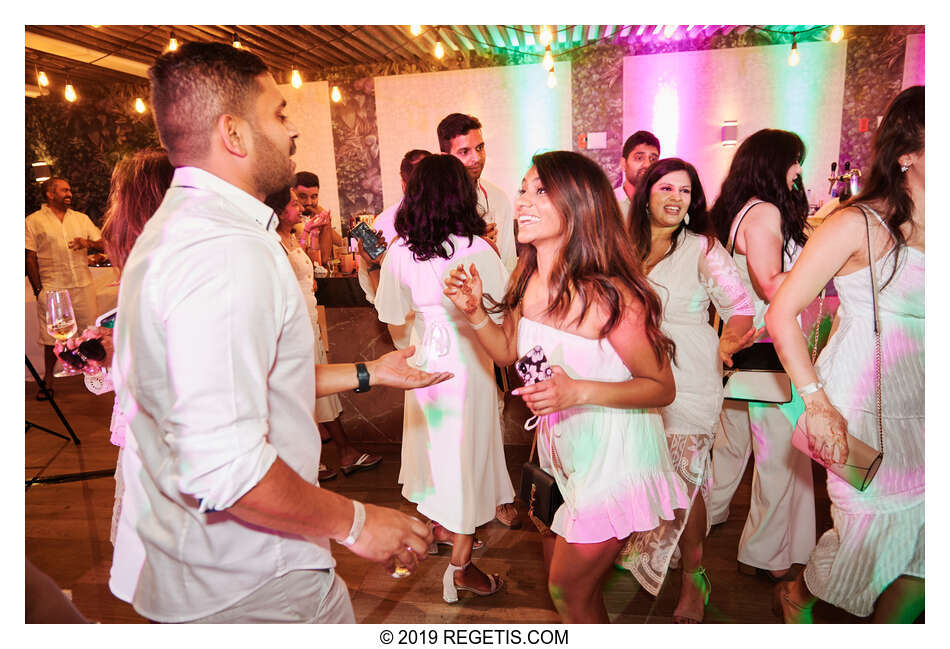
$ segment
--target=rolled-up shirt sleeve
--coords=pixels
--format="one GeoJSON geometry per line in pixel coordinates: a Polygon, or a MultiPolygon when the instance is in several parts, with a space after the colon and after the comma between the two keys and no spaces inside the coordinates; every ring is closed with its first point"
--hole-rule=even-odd
{"type": "Polygon", "coordinates": [[[238,237],[233,245],[211,247],[196,265],[176,274],[185,285],[167,293],[175,295],[174,302],[165,305],[166,355],[172,406],[162,427],[169,448],[178,490],[199,500],[201,511],[227,509],[262,479],[278,455],[268,440],[268,376],[276,360],[277,344],[286,308],[286,295],[274,281],[277,272],[262,272],[265,265],[273,266],[276,260],[264,247],[267,243],[238,237]]]}

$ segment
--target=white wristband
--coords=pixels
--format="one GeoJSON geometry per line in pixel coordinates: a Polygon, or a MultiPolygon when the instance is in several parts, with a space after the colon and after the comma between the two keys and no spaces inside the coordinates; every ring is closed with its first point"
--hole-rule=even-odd
{"type": "Polygon", "coordinates": [[[355,544],[359,537],[363,529],[365,522],[365,506],[360,502],[353,499],[354,513],[353,522],[348,536],[340,542],[343,545],[349,547],[355,544]]]}
{"type": "Polygon", "coordinates": [[[486,326],[490,319],[488,315],[486,315],[485,318],[476,324],[470,324],[470,327],[474,330],[478,330],[486,326]]]}
{"type": "Polygon", "coordinates": [[[821,381],[817,381],[803,386],[797,390],[799,395],[803,396],[814,393],[822,389],[823,389],[824,385],[821,381]]]}

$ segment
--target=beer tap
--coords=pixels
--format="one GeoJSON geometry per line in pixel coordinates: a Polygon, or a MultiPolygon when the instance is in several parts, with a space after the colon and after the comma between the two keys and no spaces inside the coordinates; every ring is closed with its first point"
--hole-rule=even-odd
{"type": "Polygon", "coordinates": [[[862,175],[860,169],[856,167],[852,169],[850,161],[845,161],[842,174],[836,176],[837,165],[836,161],[831,163],[831,174],[828,179],[830,183],[829,189],[829,193],[831,193],[836,182],[844,183],[839,193],[838,198],[842,202],[850,198],[852,194],[857,192],[858,188],[858,179],[862,175]]]}

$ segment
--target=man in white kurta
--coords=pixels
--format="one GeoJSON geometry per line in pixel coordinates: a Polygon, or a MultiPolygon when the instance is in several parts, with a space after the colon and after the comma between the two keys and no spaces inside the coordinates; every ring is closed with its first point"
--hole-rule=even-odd
{"type": "Polygon", "coordinates": [[[660,144],[657,138],[650,132],[642,130],[636,132],[627,138],[622,149],[622,154],[619,165],[621,170],[622,182],[615,190],[615,195],[625,224],[629,226],[629,211],[632,198],[638,182],[645,174],[649,167],[659,159],[660,151],[660,144]]]}
{"type": "Polygon", "coordinates": [[[71,209],[72,194],[70,184],[63,178],[49,178],[42,187],[47,201],[40,209],[25,218],[25,241],[27,273],[37,300],[37,316],[39,320],[39,344],[44,345],[44,382],[47,388],[51,387],[52,371],[56,360],[52,350],[56,340],[46,330],[46,295],[49,291],[65,289],[69,292],[79,331],[94,323],[97,316],[95,293],[86,255],[89,249],[102,249],[101,233],[86,214],[71,209]]]}

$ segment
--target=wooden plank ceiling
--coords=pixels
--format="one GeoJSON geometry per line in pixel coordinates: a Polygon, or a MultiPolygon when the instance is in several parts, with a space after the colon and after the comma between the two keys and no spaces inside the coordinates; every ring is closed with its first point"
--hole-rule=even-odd
{"type": "MultiPolygon", "coordinates": [[[[146,67],[166,49],[173,34],[179,43],[191,41],[213,41],[229,43],[236,37],[242,46],[262,57],[280,82],[288,82],[291,68],[298,67],[305,80],[323,77],[334,68],[388,62],[432,62],[435,45],[440,39],[448,57],[524,52],[537,53],[539,62],[545,49],[539,42],[540,25],[424,25],[419,35],[413,35],[409,25],[67,25],[26,25],[26,85],[35,86],[39,69],[45,71],[54,87],[63,85],[67,76],[75,83],[123,83],[144,84],[146,67]]],[[[659,39],[705,41],[715,36],[747,31],[749,26],[721,25],[552,25],[552,49],[555,56],[599,41],[633,45],[659,39]]],[[[790,42],[790,31],[802,32],[820,26],[808,25],[756,26],[774,42],[790,42]]]]}

